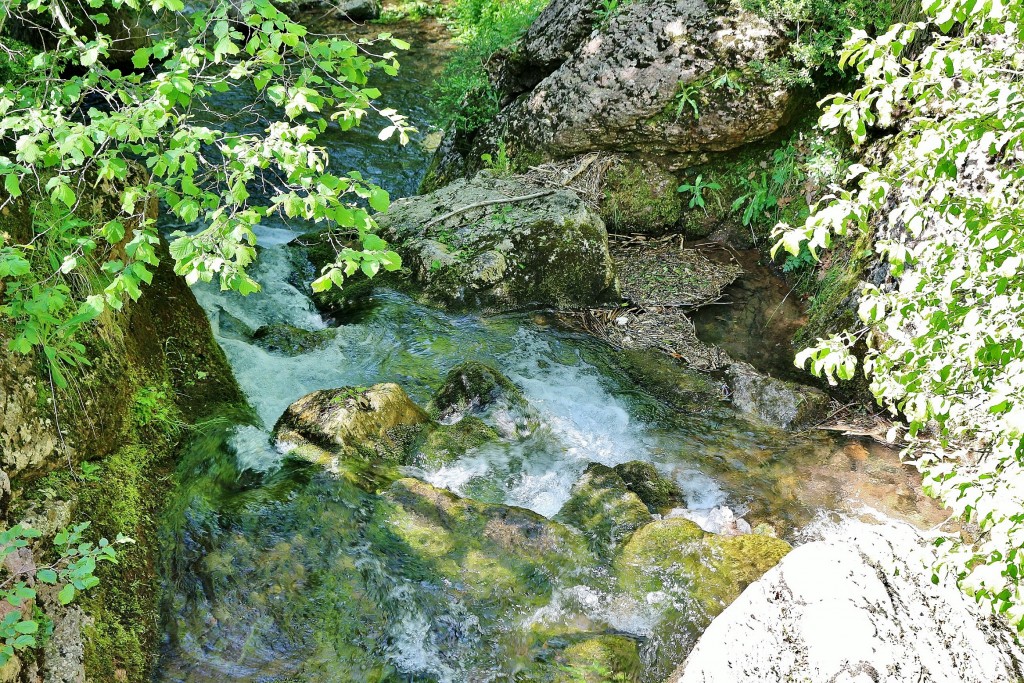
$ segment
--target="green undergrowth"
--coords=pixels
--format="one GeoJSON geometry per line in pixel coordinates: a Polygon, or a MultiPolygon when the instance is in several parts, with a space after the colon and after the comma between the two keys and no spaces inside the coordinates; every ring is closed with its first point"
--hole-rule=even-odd
{"type": "Polygon", "coordinates": [[[386,2],[382,8],[380,15],[373,23],[387,25],[407,21],[420,21],[432,17],[445,17],[447,10],[447,6],[444,2],[421,0],[400,0],[396,2],[386,2]]]}
{"type": "Polygon", "coordinates": [[[510,45],[526,30],[550,0],[455,0],[449,8],[450,24],[459,46],[436,83],[437,111],[442,112],[441,126],[447,129],[473,130],[488,122],[499,111],[499,96],[488,79],[485,65],[496,52],[510,45]]]}
{"type": "MultiPolygon", "coordinates": [[[[724,224],[732,226],[731,242],[766,249],[773,244],[772,233],[778,222],[800,224],[809,214],[809,201],[824,194],[830,184],[842,182],[853,159],[848,140],[840,133],[826,133],[816,129],[817,110],[807,102],[808,112],[783,131],[765,140],[717,157],[705,164],[687,169],[683,175],[682,193],[686,199],[687,184],[700,177],[705,188],[702,193],[703,207],[692,207],[684,213],[682,221],[687,238],[702,238],[724,224]]],[[[811,269],[811,259],[798,259],[781,265],[785,271],[801,275],[798,271],[811,269]]]]}

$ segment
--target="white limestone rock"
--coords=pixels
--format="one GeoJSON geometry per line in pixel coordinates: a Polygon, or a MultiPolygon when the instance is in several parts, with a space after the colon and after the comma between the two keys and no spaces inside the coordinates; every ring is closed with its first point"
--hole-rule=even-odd
{"type": "Polygon", "coordinates": [[[931,582],[931,549],[911,526],[893,522],[877,525],[848,521],[823,539],[798,547],[751,586],[710,625],[669,683],[766,683],[783,682],[880,683],[1008,683],[1021,680],[1024,658],[1008,627],[960,592],[951,581],[931,582]]]}

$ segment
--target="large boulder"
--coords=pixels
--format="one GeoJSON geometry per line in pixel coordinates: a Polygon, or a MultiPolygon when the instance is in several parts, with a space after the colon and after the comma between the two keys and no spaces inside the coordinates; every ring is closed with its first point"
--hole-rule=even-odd
{"type": "MultiPolygon", "coordinates": [[[[503,139],[515,153],[548,158],[567,158],[581,153],[604,150],[640,155],[674,169],[691,165],[707,153],[726,151],[770,135],[787,122],[792,98],[787,89],[760,76],[752,65],[784,55],[788,41],[782,29],[751,13],[729,5],[711,7],[702,0],[654,0],[624,4],[603,28],[589,35],[558,68],[502,112],[483,140],[503,139]]],[[[563,53],[567,47],[554,40],[554,51],[563,53]]]]}
{"type": "Polygon", "coordinates": [[[644,502],[629,489],[613,468],[597,463],[591,463],[572,489],[570,497],[562,507],[555,519],[578,529],[590,539],[592,547],[600,553],[607,554],[611,552],[637,529],[651,521],[651,516],[644,502]]]}
{"type": "Polygon", "coordinates": [[[471,180],[459,180],[430,194],[396,201],[387,212],[376,217],[382,233],[402,256],[404,265],[409,268],[425,299],[444,305],[504,310],[534,306],[583,307],[615,298],[614,267],[609,253],[607,234],[602,219],[571,190],[540,186],[517,177],[500,178],[483,171],[471,180]]]}
{"type": "Polygon", "coordinates": [[[415,404],[397,384],[390,383],[364,387],[349,387],[316,391],[301,398],[288,407],[275,426],[274,437],[279,449],[294,456],[320,465],[329,471],[371,488],[379,484],[389,467],[405,464],[418,435],[429,418],[426,412],[415,404]]]}
{"type": "Polygon", "coordinates": [[[747,363],[733,362],[726,370],[726,379],[733,405],[739,410],[773,426],[785,429],[805,429],[821,422],[827,417],[830,400],[827,394],[815,388],[771,377],[758,371],[747,363]]]}
{"type": "Polygon", "coordinates": [[[815,541],[798,547],[742,594],[704,633],[684,664],[670,679],[671,683],[808,681],[966,683],[1021,680],[1024,658],[1007,623],[987,613],[944,578],[933,584],[930,564],[935,558],[923,539],[907,524],[872,525],[847,521],[832,540],[815,541]]]}
{"type": "Polygon", "coordinates": [[[749,585],[759,578],[791,550],[789,544],[777,538],[753,534],[727,537],[705,532],[694,522],[679,517],[652,522],[634,532],[615,559],[614,569],[620,588],[641,603],[660,607],[658,621],[652,630],[650,650],[656,654],[645,677],[649,680],[662,680],[689,650],[710,622],[749,585]]]}

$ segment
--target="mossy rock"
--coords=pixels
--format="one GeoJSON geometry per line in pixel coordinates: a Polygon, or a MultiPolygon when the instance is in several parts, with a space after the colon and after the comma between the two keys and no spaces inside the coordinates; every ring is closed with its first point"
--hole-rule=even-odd
{"type": "Polygon", "coordinates": [[[684,657],[708,624],[747,587],[780,561],[792,548],[784,540],[762,535],[720,536],[703,531],[697,524],[683,518],[672,518],[652,522],[631,535],[614,562],[614,571],[619,587],[638,601],[662,607],[659,621],[652,633],[652,648],[658,653],[646,675],[651,680],[663,680],[684,657]]]}
{"type": "Polygon", "coordinates": [[[395,201],[385,213],[374,216],[382,232],[402,257],[422,300],[458,309],[513,310],[535,307],[576,308],[617,300],[614,266],[608,250],[608,236],[602,219],[572,190],[546,187],[520,176],[497,177],[484,170],[470,180],[458,180],[429,194],[395,201]]]}
{"type": "Polygon", "coordinates": [[[592,546],[599,554],[609,554],[633,532],[652,520],[647,507],[637,495],[630,491],[614,469],[598,463],[591,463],[572,489],[571,496],[554,519],[570,525],[584,533],[590,540],[592,546]]]}
{"type": "Polygon", "coordinates": [[[291,356],[301,355],[324,347],[334,338],[335,334],[334,330],[328,329],[312,331],[286,324],[274,324],[260,327],[253,333],[252,337],[259,346],[269,351],[291,356]]]}
{"type": "Polygon", "coordinates": [[[431,405],[431,412],[444,421],[455,420],[470,412],[480,412],[501,401],[518,408],[526,408],[526,400],[518,387],[494,367],[478,361],[466,361],[454,367],[447,375],[444,383],[435,395],[431,405]]]}
{"type": "Polygon", "coordinates": [[[635,640],[620,635],[601,635],[576,642],[565,648],[560,658],[561,665],[570,669],[554,679],[559,683],[608,683],[613,682],[631,683],[639,680],[642,669],[638,646],[635,640]]]}
{"type": "Polygon", "coordinates": [[[614,469],[629,490],[636,494],[647,506],[652,513],[661,513],[683,502],[682,490],[676,484],[664,476],[650,463],[641,461],[631,461],[623,464],[616,465],[614,469]]]}
{"type": "MultiPolygon", "coordinates": [[[[564,526],[526,509],[471,500],[415,479],[405,478],[394,482],[383,495],[383,504],[377,508],[378,521],[373,526],[391,535],[407,572],[418,570],[424,580],[443,581],[468,605],[502,605],[506,608],[543,605],[550,596],[554,580],[566,572],[578,570],[591,564],[592,560],[583,538],[564,526]]],[[[496,618],[500,618],[501,609],[487,609],[496,618]]]]}
{"type": "Polygon", "coordinates": [[[455,461],[468,451],[501,438],[498,432],[479,418],[474,416],[467,416],[452,425],[440,424],[434,425],[425,431],[416,449],[415,463],[428,468],[438,468],[455,461]]]}
{"type": "Polygon", "coordinates": [[[430,418],[397,384],[379,384],[371,387],[347,387],[313,392],[292,403],[274,426],[274,437],[279,447],[293,456],[319,465],[333,474],[347,478],[367,489],[374,490],[383,482],[394,478],[396,466],[407,464],[419,434],[430,418]]]}
{"type": "Polygon", "coordinates": [[[624,160],[607,171],[603,180],[600,214],[610,231],[620,233],[634,233],[659,234],[670,231],[681,218],[683,206],[682,200],[676,189],[679,183],[675,177],[654,164],[630,160],[624,160]]]}

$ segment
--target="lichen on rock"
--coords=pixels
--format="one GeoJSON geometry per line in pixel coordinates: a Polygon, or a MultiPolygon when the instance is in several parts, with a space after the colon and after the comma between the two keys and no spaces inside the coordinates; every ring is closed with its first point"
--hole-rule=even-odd
{"type": "Polygon", "coordinates": [[[520,309],[532,306],[581,307],[615,298],[614,269],[608,250],[607,234],[602,219],[571,190],[540,186],[515,177],[500,178],[483,171],[471,180],[458,180],[431,194],[395,201],[386,213],[375,216],[382,233],[401,255],[421,296],[431,302],[454,307],[476,307],[494,310],[520,309]]]}

